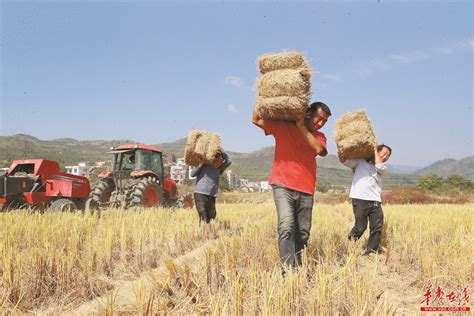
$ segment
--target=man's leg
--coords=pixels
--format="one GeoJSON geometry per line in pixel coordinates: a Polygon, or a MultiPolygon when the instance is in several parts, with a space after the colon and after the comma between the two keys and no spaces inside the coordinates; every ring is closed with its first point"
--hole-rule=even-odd
{"type": "Polygon", "coordinates": [[[367,218],[368,214],[367,210],[370,206],[371,202],[363,200],[357,199],[352,199],[353,210],[355,219],[355,224],[348,236],[349,240],[358,240],[363,234],[367,228],[368,220],[367,218]]]}
{"type": "Polygon", "coordinates": [[[368,251],[375,252],[378,250],[379,245],[381,238],[381,234],[382,232],[384,219],[383,212],[380,202],[373,202],[377,204],[371,209],[369,214],[370,228],[370,236],[368,242],[368,251]]]}
{"type": "Polygon", "coordinates": [[[205,195],[197,193],[194,193],[194,199],[195,203],[199,218],[199,222],[207,222],[206,207],[206,202],[205,195]]]}
{"type": "Polygon", "coordinates": [[[294,212],[295,202],[292,196],[293,191],[281,186],[273,186],[273,194],[276,206],[278,218],[278,229],[279,241],[278,245],[281,265],[286,266],[295,267],[295,210],[294,212]]]}
{"type": "Polygon", "coordinates": [[[209,197],[208,206],[207,211],[209,212],[207,213],[209,221],[212,220],[214,220],[216,217],[216,205],[215,207],[216,201],[216,197],[210,196],[209,197]]]}
{"type": "Polygon", "coordinates": [[[297,260],[298,264],[301,264],[301,253],[307,245],[309,239],[312,221],[313,195],[298,192],[299,196],[297,203],[296,212],[296,239],[296,252],[297,260]]]}

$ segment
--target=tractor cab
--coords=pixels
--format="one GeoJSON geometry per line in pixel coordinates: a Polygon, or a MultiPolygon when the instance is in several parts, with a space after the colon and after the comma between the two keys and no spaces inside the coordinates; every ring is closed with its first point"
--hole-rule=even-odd
{"type": "Polygon", "coordinates": [[[162,156],[161,152],[153,151],[146,149],[135,148],[130,150],[114,150],[110,152],[113,156],[112,161],[112,172],[123,172],[130,173],[131,176],[138,173],[133,171],[145,172],[143,171],[150,171],[158,176],[161,181],[164,177],[163,164],[162,156]]]}

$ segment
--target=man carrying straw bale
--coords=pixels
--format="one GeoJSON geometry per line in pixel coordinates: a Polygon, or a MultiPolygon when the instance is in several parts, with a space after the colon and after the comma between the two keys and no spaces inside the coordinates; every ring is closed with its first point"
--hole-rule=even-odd
{"type": "Polygon", "coordinates": [[[196,177],[196,182],[194,194],[195,203],[199,218],[199,223],[203,222],[208,223],[216,217],[216,210],[215,206],[219,185],[219,177],[232,162],[231,158],[224,152],[219,152],[215,154],[212,164],[208,164],[204,163],[193,169],[190,174],[192,177],[196,177]]]}
{"type": "Polygon", "coordinates": [[[357,240],[364,234],[369,220],[370,224],[370,235],[367,247],[363,255],[368,255],[377,252],[380,242],[384,219],[381,204],[381,196],[382,186],[381,177],[386,167],[385,163],[389,158],[392,152],[391,148],[384,144],[379,145],[375,145],[373,151],[373,157],[366,159],[347,159],[343,153],[339,151],[339,158],[342,163],[353,170],[354,174],[350,191],[350,197],[352,200],[353,209],[355,220],[355,224],[348,236],[349,240],[357,240]]]}
{"type": "Polygon", "coordinates": [[[265,135],[273,135],[276,142],[275,155],[269,182],[272,186],[274,199],[276,206],[278,218],[278,231],[279,239],[278,244],[280,259],[283,268],[294,268],[301,263],[301,252],[306,246],[310,235],[313,201],[313,195],[315,190],[316,174],[316,156],[327,156],[326,136],[317,130],[322,128],[331,114],[329,107],[321,102],[315,102],[300,115],[295,122],[269,119],[260,117],[255,106],[253,111],[252,122],[264,130],[265,135]]]}

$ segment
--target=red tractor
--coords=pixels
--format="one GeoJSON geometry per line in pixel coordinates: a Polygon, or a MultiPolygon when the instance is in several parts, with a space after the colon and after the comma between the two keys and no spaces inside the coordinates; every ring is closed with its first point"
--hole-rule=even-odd
{"type": "Polygon", "coordinates": [[[111,154],[113,155],[111,171],[103,172],[99,174],[100,180],[95,185],[91,192],[86,204],[86,208],[92,211],[96,209],[113,208],[117,208],[124,209],[134,207],[143,207],[148,208],[152,207],[167,206],[192,207],[192,199],[190,196],[182,197],[178,197],[177,186],[175,182],[169,177],[165,177],[163,165],[162,152],[154,147],[146,145],[127,144],[112,148],[111,154]]]}
{"type": "Polygon", "coordinates": [[[33,209],[45,210],[47,208],[51,211],[73,211],[79,209],[84,210],[86,200],[90,192],[90,187],[88,179],[84,177],[61,172],[57,162],[44,159],[29,159],[25,160],[14,160],[6,173],[0,176],[0,202],[2,211],[27,207],[33,209]]]}

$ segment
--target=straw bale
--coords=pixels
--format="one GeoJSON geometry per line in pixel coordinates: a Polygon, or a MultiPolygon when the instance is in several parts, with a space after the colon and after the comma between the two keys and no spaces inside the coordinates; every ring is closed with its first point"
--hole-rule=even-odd
{"type": "Polygon", "coordinates": [[[185,153],[185,158],[186,164],[193,166],[197,166],[203,163],[210,164],[214,161],[214,157],[216,153],[223,150],[221,144],[221,139],[219,135],[199,130],[193,130],[189,133],[186,146],[185,153]]]}
{"type": "Polygon", "coordinates": [[[293,69],[284,69],[269,72],[260,76],[257,81],[257,90],[259,96],[267,97],[290,96],[304,97],[310,93],[310,81],[307,75],[301,75],[306,72],[293,69]]]}
{"type": "Polygon", "coordinates": [[[334,137],[339,153],[343,154],[348,159],[365,159],[373,156],[374,147],[377,143],[377,139],[374,130],[365,110],[359,110],[354,112],[346,113],[336,121],[335,128],[334,137]]]}
{"type": "Polygon", "coordinates": [[[309,101],[309,97],[301,97],[282,96],[278,97],[257,97],[256,104],[256,110],[258,114],[261,118],[268,119],[278,119],[294,121],[298,116],[307,111],[309,101]]]}
{"type": "Polygon", "coordinates": [[[264,74],[268,72],[278,70],[285,69],[310,68],[308,63],[305,58],[303,53],[299,52],[282,52],[284,53],[271,54],[267,54],[261,55],[258,59],[258,64],[260,73],[264,74]]]}

